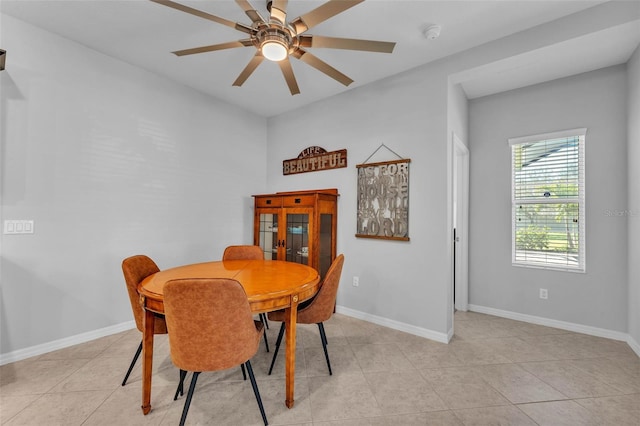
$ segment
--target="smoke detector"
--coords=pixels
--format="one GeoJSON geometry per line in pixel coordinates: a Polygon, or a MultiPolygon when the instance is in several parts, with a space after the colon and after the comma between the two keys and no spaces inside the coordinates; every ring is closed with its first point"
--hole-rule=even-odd
{"type": "Polygon", "coordinates": [[[439,25],[430,25],[423,29],[423,36],[429,40],[433,40],[437,39],[440,35],[440,34],[442,27],[439,25]]]}

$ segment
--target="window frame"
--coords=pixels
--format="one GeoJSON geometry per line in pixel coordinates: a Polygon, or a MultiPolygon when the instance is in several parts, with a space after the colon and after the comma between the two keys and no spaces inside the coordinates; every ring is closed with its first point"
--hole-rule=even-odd
{"type": "Polygon", "coordinates": [[[586,128],[578,128],[547,133],[512,138],[508,139],[511,161],[511,211],[512,233],[511,237],[512,247],[512,266],[569,272],[586,273],[586,204],[585,153],[586,128]],[[516,198],[516,191],[519,187],[516,181],[516,164],[514,147],[529,143],[534,143],[566,138],[578,137],[578,157],[577,161],[578,169],[578,197],[554,198],[516,198]],[[544,204],[578,204],[578,263],[575,267],[568,264],[555,264],[548,261],[545,254],[545,262],[517,259],[517,211],[520,206],[527,205],[542,205],[544,204]]]}

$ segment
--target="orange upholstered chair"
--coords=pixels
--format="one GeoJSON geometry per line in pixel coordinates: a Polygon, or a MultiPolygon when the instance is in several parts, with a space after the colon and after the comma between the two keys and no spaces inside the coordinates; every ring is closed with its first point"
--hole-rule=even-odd
{"type": "Polygon", "coordinates": [[[180,424],[184,425],[199,374],[204,371],[215,371],[227,369],[237,365],[246,366],[257,402],[265,425],[268,424],[250,361],[257,351],[264,328],[262,322],[254,321],[246,294],[240,283],[235,280],[219,278],[173,279],[164,285],[164,306],[172,361],[180,370],[180,384],[174,400],[182,391],[182,387],[187,370],[193,372],[191,383],[187,394],[180,424]]]}
{"type": "MultiPolygon", "coordinates": [[[[297,319],[297,324],[317,324],[318,326],[325,356],[330,375],[332,375],[331,367],[327,349],[327,340],[324,328],[323,322],[331,318],[334,310],[338,288],[344,261],[344,255],[341,254],[335,258],[326,274],[319,291],[310,301],[304,302],[298,306],[297,319]]],[[[277,340],[273,358],[269,370],[269,374],[271,374],[285,330],[285,315],[283,310],[268,312],[268,318],[273,321],[281,321],[282,323],[277,340]]]]}
{"type": "MultiPolygon", "coordinates": [[[[264,260],[264,254],[260,246],[252,245],[233,245],[225,248],[222,260],[264,260]]],[[[265,314],[261,312],[260,319],[268,330],[270,328],[265,314]]],[[[266,351],[269,352],[269,346],[267,337],[265,332],[264,337],[266,351]]]]}
{"type": "Polygon", "coordinates": [[[223,255],[223,260],[264,260],[264,254],[260,246],[252,245],[233,245],[225,248],[223,255]]]}
{"type": "MultiPolygon", "coordinates": [[[[144,311],[141,305],[138,290],[138,286],[142,280],[160,270],[154,261],[145,255],[136,255],[124,259],[122,263],[122,268],[131,305],[137,329],[142,333],[144,328],[143,320],[144,316],[144,311]]],[[[155,323],[154,334],[167,334],[167,329],[164,317],[158,314],[155,323]]],[[[142,350],[142,339],[122,383],[122,386],[124,386],[142,350]]]]}

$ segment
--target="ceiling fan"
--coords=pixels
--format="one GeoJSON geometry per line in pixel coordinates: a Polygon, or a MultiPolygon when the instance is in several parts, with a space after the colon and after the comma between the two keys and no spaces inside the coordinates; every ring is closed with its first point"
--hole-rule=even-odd
{"type": "Polygon", "coordinates": [[[278,63],[292,96],[300,92],[289,58],[293,57],[313,67],[346,86],[350,85],[353,80],[306,50],[304,48],[329,48],[386,53],[392,53],[396,43],[391,42],[332,37],[304,34],[311,28],[360,3],[365,0],[330,0],[311,11],[295,19],[287,21],[286,11],[288,0],[267,0],[266,7],[269,14],[268,19],[263,18],[257,10],[251,6],[248,0],[235,0],[252,21],[251,25],[231,21],[170,0],[150,0],[156,3],[200,17],[235,29],[248,35],[245,39],[223,43],[192,48],[173,52],[176,56],[181,56],[241,47],[255,47],[256,53],[234,82],[232,86],[241,86],[262,62],[265,58],[278,63]]]}

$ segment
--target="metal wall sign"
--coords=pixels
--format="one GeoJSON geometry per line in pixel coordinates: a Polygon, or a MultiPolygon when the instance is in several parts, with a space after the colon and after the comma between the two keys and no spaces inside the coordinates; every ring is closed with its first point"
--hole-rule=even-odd
{"type": "Polygon", "coordinates": [[[303,173],[347,167],[347,150],[345,149],[331,152],[327,152],[324,148],[317,146],[311,146],[302,151],[296,159],[283,160],[283,175],[303,173]]]}
{"type": "Polygon", "coordinates": [[[410,158],[392,161],[357,165],[358,176],[357,199],[358,203],[357,212],[357,230],[356,237],[386,239],[408,241],[409,187],[409,168],[410,158]]]}

